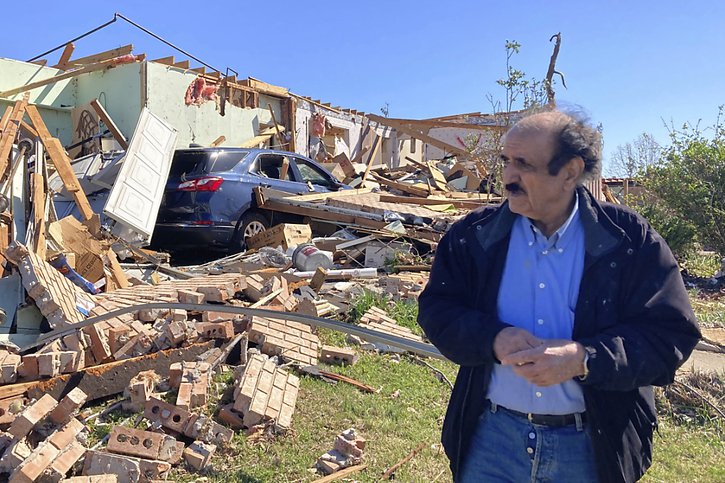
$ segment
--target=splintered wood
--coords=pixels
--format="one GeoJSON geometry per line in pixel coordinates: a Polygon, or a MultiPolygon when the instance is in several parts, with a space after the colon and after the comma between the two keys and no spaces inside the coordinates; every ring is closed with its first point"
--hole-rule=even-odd
{"type": "Polygon", "coordinates": [[[273,420],[278,428],[287,429],[291,428],[291,418],[294,411],[299,389],[299,378],[278,367],[274,360],[263,355],[255,354],[249,360],[242,373],[238,375],[235,386],[233,410],[243,415],[243,424],[248,428],[268,420],[273,420]]]}

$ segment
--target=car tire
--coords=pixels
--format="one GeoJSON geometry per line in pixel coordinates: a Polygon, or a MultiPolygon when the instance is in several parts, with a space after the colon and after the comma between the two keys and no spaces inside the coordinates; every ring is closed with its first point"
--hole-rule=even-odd
{"type": "Polygon", "coordinates": [[[243,250],[246,250],[246,239],[264,231],[270,227],[270,222],[265,216],[258,212],[253,211],[249,211],[242,216],[236,238],[237,242],[237,246],[243,250]]]}

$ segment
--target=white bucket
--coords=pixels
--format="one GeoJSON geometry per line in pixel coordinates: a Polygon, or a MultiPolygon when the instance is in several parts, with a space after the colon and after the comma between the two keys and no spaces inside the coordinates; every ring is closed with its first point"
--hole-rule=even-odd
{"type": "Polygon", "coordinates": [[[313,271],[319,268],[329,269],[333,267],[333,256],[332,252],[319,250],[314,244],[302,244],[295,249],[292,256],[292,261],[294,265],[298,270],[307,271],[313,271]]]}

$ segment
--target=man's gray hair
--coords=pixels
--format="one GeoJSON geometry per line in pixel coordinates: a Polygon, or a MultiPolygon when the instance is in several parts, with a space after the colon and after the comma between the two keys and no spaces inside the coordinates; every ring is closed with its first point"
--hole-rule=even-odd
{"type": "Polygon", "coordinates": [[[581,181],[596,179],[601,175],[602,159],[602,139],[601,134],[597,128],[591,125],[589,119],[580,113],[567,113],[556,111],[563,115],[558,119],[559,129],[555,134],[556,151],[554,156],[548,165],[549,174],[555,175],[574,157],[581,157],[584,162],[584,168],[581,181]]]}

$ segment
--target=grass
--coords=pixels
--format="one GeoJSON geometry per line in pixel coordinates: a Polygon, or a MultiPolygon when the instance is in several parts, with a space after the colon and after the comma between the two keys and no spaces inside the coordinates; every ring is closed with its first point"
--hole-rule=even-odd
{"type": "Polygon", "coordinates": [[[717,253],[699,250],[690,250],[683,258],[680,262],[680,265],[687,270],[690,275],[705,278],[713,277],[720,268],[722,259],[717,253]]]}
{"type": "MultiPolygon", "coordinates": [[[[378,389],[376,394],[365,393],[345,383],[331,384],[303,374],[292,429],[288,434],[253,443],[239,431],[230,445],[219,449],[213,460],[213,469],[201,475],[176,468],[169,477],[180,482],[193,481],[203,475],[211,482],[310,482],[321,477],[313,468],[317,458],[330,449],[337,434],[353,426],[367,441],[364,460],[368,468],[349,477],[360,482],[378,481],[385,470],[424,442],[424,449],[396,472],[396,481],[451,481],[448,463],[439,442],[443,418],[450,394],[449,386],[439,381],[431,369],[419,364],[410,356],[386,355],[359,351],[360,359],[354,366],[342,367],[321,365],[326,370],[346,375],[378,389]]],[[[655,434],[654,464],[643,480],[649,482],[725,482],[725,422],[708,406],[681,385],[674,385],[666,390],[658,390],[659,432],[655,434]]],[[[381,307],[401,324],[421,334],[416,322],[417,303],[392,300],[388,297],[367,290],[353,302],[348,321],[354,323],[372,306],[381,307]]],[[[725,376],[706,376],[694,374],[683,381],[721,407],[725,399],[725,376]]],[[[210,408],[214,408],[216,399],[233,380],[230,370],[215,377],[210,408]]],[[[322,343],[346,346],[346,335],[331,330],[319,330],[322,343]]],[[[718,301],[715,306],[697,304],[698,316],[722,317],[723,309],[718,301]]],[[[456,367],[452,363],[428,359],[428,363],[440,370],[451,380],[455,380],[456,367]]],[[[92,427],[93,441],[98,441],[111,426],[92,427]]],[[[110,417],[116,422],[132,416],[127,425],[133,422],[135,415],[125,413],[110,417]]]]}

